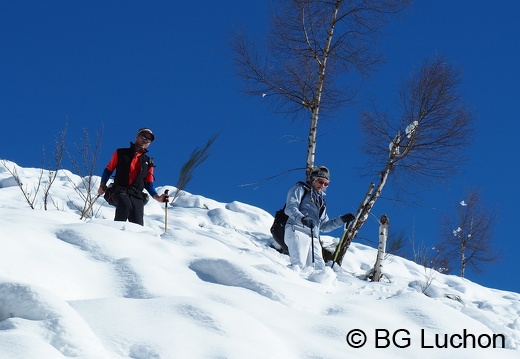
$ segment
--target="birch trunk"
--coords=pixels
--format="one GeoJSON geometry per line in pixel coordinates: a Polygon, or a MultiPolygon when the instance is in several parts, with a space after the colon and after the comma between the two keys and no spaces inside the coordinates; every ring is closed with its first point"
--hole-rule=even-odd
{"type": "MultiPolygon", "coordinates": [[[[322,58],[321,59],[317,56],[314,57],[319,69],[318,80],[316,87],[316,92],[314,96],[312,105],[310,106],[311,114],[311,122],[309,131],[308,144],[306,167],[306,174],[307,180],[310,180],[310,173],[315,161],[317,129],[321,99],[325,83],[325,76],[328,58],[330,54],[332,41],[337,20],[338,13],[342,0],[337,0],[333,10],[329,29],[326,40],[322,58]]],[[[311,52],[313,48],[308,39],[307,38],[307,43],[311,52]]]]}
{"type": "Polygon", "coordinates": [[[375,203],[380,196],[383,189],[388,179],[389,174],[394,167],[396,158],[398,155],[397,144],[401,134],[395,136],[393,143],[394,144],[390,150],[385,168],[381,173],[379,182],[376,187],[372,182],[356,214],[356,217],[353,222],[348,228],[343,241],[340,242],[337,247],[334,256],[334,263],[337,263],[341,266],[344,257],[351,243],[367,219],[375,203]]]}
{"type": "Polygon", "coordinates": [[[335,256],[335,262],[341,266],[344,257],[351,243],[367,219],[375,203],[379,197],[387,181],[390,172],[393,166],[392,166],[391,162],[382,173],[377,187],[372,183],[370,184],[369,189],[356,214],[356,218],[354,219],[353,224],[348,228],[343,242],[338,244],[337,253],[335,256]]]}
{"type": "Polygon", "coordinates": [[[378,252],[376,261],[373,272],[373,281],[380,281],[382,274],[382,270],[383,264],[386,248],[386,244],[388,236],[389,219],[386,215],[382,215],[380,219],[379,234],[379,241],[378,252]]]}

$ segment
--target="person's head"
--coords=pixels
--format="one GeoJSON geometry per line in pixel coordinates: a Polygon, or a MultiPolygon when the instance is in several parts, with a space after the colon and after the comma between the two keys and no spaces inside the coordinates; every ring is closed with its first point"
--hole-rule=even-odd
{"type": "Polygon", "coordinates": [[[315,190],[320,191],[321,191],[326,188],[329,184],[330,178],[330,173],[327,167],[321,166],[316,166],[311,169],[310,180],[311,183],[315,190]]]}
{"type": "Polygon", "coordinates": [[[139,129],[136,135],[136,138],[135,143],[140,149],[144,149],[148,147],[150,143],[154,141],[155,137],[151,129],[147,128],[142,128],[140,129],[139,129]]]}

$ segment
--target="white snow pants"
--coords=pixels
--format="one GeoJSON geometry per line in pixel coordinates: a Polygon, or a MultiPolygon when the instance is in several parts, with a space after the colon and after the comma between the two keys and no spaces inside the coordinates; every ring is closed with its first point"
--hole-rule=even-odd
{"type": "Polygon", "coordinates": [[[301,269],[307,266],[312,266],[312,251],[314,251],[314,268],[317,270],[321,270],[325,268],[325,263],[323,259],[321,246],[318,238],[314,233],[314,240],[312,241],[310,236],[302,232],[294,230],[292,225],[286,225],[285,230],[285,235],[284,239],[289,251],[291,266],[294,267],[298,266],[301,269]],[[311,249],[313,241],[314,247],[311,249]]]}

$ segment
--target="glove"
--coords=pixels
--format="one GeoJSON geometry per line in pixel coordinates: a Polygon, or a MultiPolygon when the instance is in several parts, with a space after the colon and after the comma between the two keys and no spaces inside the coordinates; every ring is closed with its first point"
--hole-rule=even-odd
{"type": "Polygon", "coordinates": [[[352,213],[348,213],[341,216],[340,217],[344,223],[348,223],[354,220],[355,218],[355,217],[352,213]]]}
{"type": "Polygon", "coordinates": [[[306,217],[303,217],[301,221],[304,226],[311,228],[315,228],[317,225],[317,224],[314,219],[306,217]]]}

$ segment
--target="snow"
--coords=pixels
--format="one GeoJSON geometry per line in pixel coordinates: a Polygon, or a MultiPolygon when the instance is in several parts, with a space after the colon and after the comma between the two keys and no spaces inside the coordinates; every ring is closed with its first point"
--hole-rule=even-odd
{"type": "Polygon", "coordinates": [[[418,121],[414,121],[408,125],[405,130],[405,134],[409,139],[414,135],[416,131],[419,126],[419,122],[418,121]]]}
{"type": "MultiPolygon", "coordinates": [[[[70,182],[80,183],[80,177],[62,170],[51,188],[52,204],[45,212],[41,192],[35,194],[35,210],[30,209],[18,186],[4,166],[0,165],[0,359],[115,358],[151,359],[158,358],[295,358],[374,358],[383,354],[385,358],[520,358],[520,294],[483,287],[465,279],[436,272],[399,257],[389,256],[383,264],[384,282],[366,282],[363,277],[376,261],[376,249],[353,242],[341,267],[318,273],[308,270],[298,273],[288,268],[288,258],[270,247],[275,243],[268,232],[273,216],[259,208],[240,202],[222,203],[191,193],[183,193],[168,210],[168,230],[164,233],[165,207],[152,200],[145,206],[145,226],[112,221],[114,210],[101,199],[95,204],[96,218],[81,220],[75,207],[82,202],[70,182]],[[363,332],[367,342],[359,349],[355,345],[364,342],[363,332]]],[[[19,167],[6,160],[5,165],[16,168],[26,191],[35,191],[41,169],[19,167]]],[[[158,187],[160,193],[166,189],[175,190],[173,186],[158,187]]],[[[329,243],[338,239],[324,237],[329,243]]]]}

